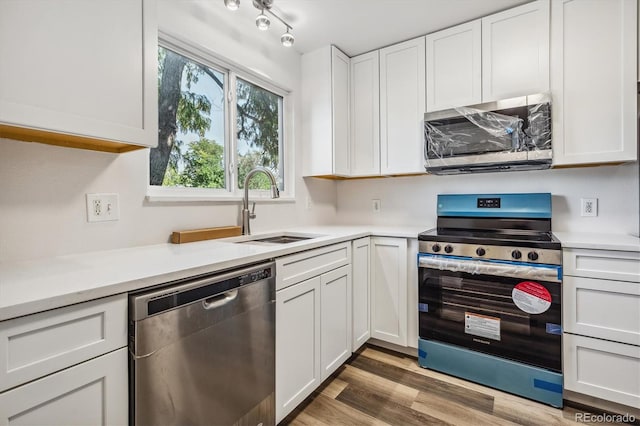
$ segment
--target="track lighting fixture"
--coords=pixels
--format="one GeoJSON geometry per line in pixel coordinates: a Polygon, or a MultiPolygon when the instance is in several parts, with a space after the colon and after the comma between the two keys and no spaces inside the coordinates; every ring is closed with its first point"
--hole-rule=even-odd
{"type": "MultiPolygon", "coordinates": [[[[282,45],[286,47],[290,47],[294,44],[295,38],[289,31],[294,29],[285,21],[273,11],[271,9],[274,0],[252,0],[253,6],[262,12],[256,17],[255,23],[258,29],[265,31],[269,29],[271,22],[267,14],[275,18],[283,24],[286,28],[286,32],[280,38],[282,45]]],[[[240,0],[224,0],[224,3],[227,8],[231,10],[237,10],[240,4],[240,0]]]]}
{"type": "Polygon", "coordinates": [[[287,27],[287,29],[285,33],[281,36],[281,42],[283,46],[287,47],[291,47],[293,44],[295,40],[294,36],[290,33],[289,32],[289,27],[287,27]]]}
{"type": "Polygon", "coordinates": [[[239,8],[240,4],[240,0],[224,0],[224,3],[227,8],[233,11],[237,10],[239,8]]]}
{"type": "Polygon", "coordinates": [[[264,9],[261,14],[256,18],[256,25],[259,30],[264,31],[268,30],[270,26],[270,21],[268,17],[264,14],[264,9]]]}

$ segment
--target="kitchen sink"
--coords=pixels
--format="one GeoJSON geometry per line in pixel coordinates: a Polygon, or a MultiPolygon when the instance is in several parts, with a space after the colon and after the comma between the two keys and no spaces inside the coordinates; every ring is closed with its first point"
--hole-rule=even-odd
{"type": "Polygon", "coordinates": [[[281,234],[266,236],[256,236],[254,237],[250,236],[240,237],[237,241],[233,241],[234,243],[266,245],[289,244],[321,237],[324,235],[310,234],[302,234],[284,233],[286,234],[281,234]]]}

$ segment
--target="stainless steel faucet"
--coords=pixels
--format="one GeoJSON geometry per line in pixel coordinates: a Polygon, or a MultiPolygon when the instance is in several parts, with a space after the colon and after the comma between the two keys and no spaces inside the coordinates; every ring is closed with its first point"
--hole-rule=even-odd
{"type": "Polygon", "coordinates": [[[253,204],[252,212],[249,211],[249,203],[248,199],[249,183],[250,179],[257,173],[262,172],[267,175],[271,182],[271,199],[279,198],[279,188],[278,190],[276,179],[272,172],[266,168],[262,167],[257,167],[253,169],[246,175],[244,183],[244,193],[242,215],[242,235],[250,235],[250,219],[254,219],[256,217],[255,212],[255,201],[253,204]]]}

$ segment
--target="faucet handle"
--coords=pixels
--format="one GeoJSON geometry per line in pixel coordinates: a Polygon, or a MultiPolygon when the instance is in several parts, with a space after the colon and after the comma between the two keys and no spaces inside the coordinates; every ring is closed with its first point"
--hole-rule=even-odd
{"type": "Polygon", "coordinates": [[[256,217],[255,210],[256,202],[254,201],[252,205],[252,209],[249,215],[250,219],[255,219],[256,217]]]}

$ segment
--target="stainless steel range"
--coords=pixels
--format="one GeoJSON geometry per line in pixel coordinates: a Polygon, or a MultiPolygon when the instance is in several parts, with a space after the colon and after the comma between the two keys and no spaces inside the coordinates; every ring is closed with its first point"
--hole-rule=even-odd
{"type": "Polygon", "coordinates": [[[558,407],[562,407],[561,322],[561,298],[562,266],[561,245],[551,232],[551,194],[545,193],[523,194],[439,195],[437,227],[419,234],[419,361],[421,366],[457,376],[523,396],[558,407]]]}

